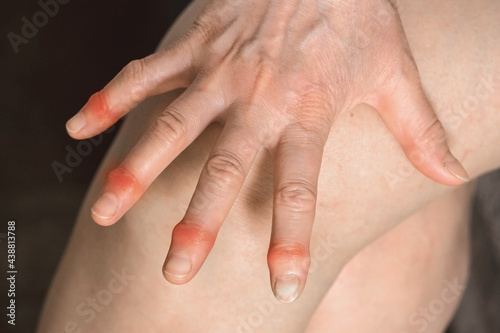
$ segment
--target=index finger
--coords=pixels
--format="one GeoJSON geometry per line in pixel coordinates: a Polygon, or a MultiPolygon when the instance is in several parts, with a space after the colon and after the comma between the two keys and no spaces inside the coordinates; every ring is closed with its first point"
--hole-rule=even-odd
{"type": "Polygon", "coordinates": [[[192,60],[194,58],[192,45],[196,39],[188,35],[168,49],[151,55],[145,58],[132,61],[119,72],[116,77],[112,80],[100,91],[92,95],[83,108],[72,118],[66,124],[67,131],[74,139],[83,139],[97,135],[111,126],[147,97],[177,89],[187,87],[193,79],[192,60]]]}

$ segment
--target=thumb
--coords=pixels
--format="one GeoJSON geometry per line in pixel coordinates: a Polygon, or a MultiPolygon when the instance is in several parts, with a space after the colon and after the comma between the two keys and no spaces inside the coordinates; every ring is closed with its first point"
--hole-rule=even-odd
{"type": "Polygon", "coordinates": [[[419,79],[417,84],[405,77],[399,82],[395,91],[388,95],[383,96],[379,101],[377,109],[386,125],[400,144],[409,160],[422,174],[435,181],[444,185],[459,185],[469,181],[469,175],[461,164],[450,151],[445,131],[423,91],[419,79]]]}

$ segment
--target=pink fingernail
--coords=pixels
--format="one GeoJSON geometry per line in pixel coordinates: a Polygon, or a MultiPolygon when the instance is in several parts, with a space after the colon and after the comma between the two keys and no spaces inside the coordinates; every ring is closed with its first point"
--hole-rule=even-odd
{"type": "Polygon", "coordinates": [[[66,124],[66,128],[68,132],[74,134],[80,132],[86,124],[86,119],[84,114],[79,113],[72,117],[66,124]]]}
{"type": "Polygon", "coordinates": [[[115,195],[109,193],[105,193],[98,199],[91,209],[92,214],[101,219],[106,220],[110,219],[116,214],[118,207],[118,201],[115,195]]]}

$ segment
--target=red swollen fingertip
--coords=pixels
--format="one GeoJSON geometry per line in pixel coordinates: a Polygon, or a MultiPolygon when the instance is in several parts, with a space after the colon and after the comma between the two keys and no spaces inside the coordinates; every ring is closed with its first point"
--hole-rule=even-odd
{"type": "Polygon", "coordinates": [[[207,230],[199,225],[183,220],[175,226],[172,234],[172,238],[176,245],[180,245],[184,247],[188,247],[209,246],[208,252],[213,245],[215,241],[215,235],[211,231],[207,230]]]}
{"type": "Polygon", "coordinates": [[[113,170],[109,173],[105,189],[106,192],[133,194],[139,193],[142,187],[140,183],[134,175],[129,171],[125,168],[120,166],[113,170]]]}
{"type": "Polygon", "coordinates": [[[84,107],[86,111],[90,115],[95,118],[101,121],[105,120],[106,121],[111,120],[111,114],[110,109],[104,94],[101,90],[100,92],[94,93],[89,99],[87,103],[84,107]]]}
{"type": "Polygon", "coordinates": [[[276,265],[288,264],[293,263],[299,266],[303,264],[304,260],[309,257],[309,252],[306,246],[299,245],[289,246],[285,246],[281,245],[271,244],[268,254],[268,263],[276,265]]]}
{"type": "Polygon", "coordinates": [[[142,187],[134,175],[123,167],[119,167],[109,172],[103,191],[91,209],[91,213],[94,220],[101,225],[112,225],[117,219],[117,215],[123,202],[135,201],[141,193],[141,189],[142,187]]]}
{"type": "Polygon", "coordinates": [[[302,245],[297,245],[271,244],[268,254],[268,264],[271,271],[272,285],[273,292],[277,300],[283,303],[290,303],[294,301],[300,296],[307,277],[310,260],[309,253],[306,246],[302,245]]]}
{"type": "Polygon", "coordinates": [[[189,281],[193,275],[197,272],[214,245],[216,234],[200,225],[183,220],[175,226],[172,232],[172,240],[167,258],[163,267],[163,274],[166,280],[174,284],[183,284],[189,281]]]}

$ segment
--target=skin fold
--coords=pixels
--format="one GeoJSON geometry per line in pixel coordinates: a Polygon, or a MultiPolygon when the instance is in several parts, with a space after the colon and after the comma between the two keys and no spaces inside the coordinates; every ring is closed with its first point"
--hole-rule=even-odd
{"type": "MultiPolygon", "coordinates": [[[[309,272],[302,296],[292,304],[277,304],[269,287],[270,280],[266,262],[273,226],[273,153],[268,149],[259,149],[206,261],[193,279],[185,285],[174,285],[165,281],[161,268],[170,245],[172,231],[185,214],[205,163],[224,130],[220,123],[213,124],[165,169],[117,224],[104,228],[92,222],[90,211],[111,171],[116,169],[157,118],[183,92],[179,90],[147,99],[129,115],[100,169],[82,206],[74,232],[48,297],[38,332],[80,331],[85,332],[304,332],[309,325],[324,325],[324,320],[314,315],[330,308],[338,317],[324,329],[312,330],[321,332],[371,332],[373,327],[382,332],[418,332],[422,324],[414,325],[407,319],[421,307],[428,307],[440,294],[446,281],[465,283],[467,259],[466,213],[470,189],[439,185],[419,173],[411,164],[379,113],[365,102],[336,115],[324,147],[318,182],[316,210],[309,245],[311,261],[292,261],[291,265],[309,272]],[[102,299],[115,273],[124,271],[128,274],[122,292],[112,293],[112,300],[102,299]],[[359,312],[341,312],[362,296],[367,301],[356,305],[359,312]],[[340,273],[340,281],[352,280],[351,287],[343,283],[331,286],[340,273]],[[321,303],[324,297],[333,293],[336,303],[321,303]],[[361,295],[357,294],[360,285],[374,286],[361,295]],[[88,297],[97,299],[96,310],[86,303],[88,297]],[[397,253],[410,255],[396,266],[397,253]],[[414,240],[418,235],[428,247],[414,240]],[[440,199],[439,208],[429,202],[440,199]],[[390,280],[383,275],[395,276],[390,280]]],[[[422,80],[424,91],[445,129],[451,149],[473,178],[500,165],[499,140],[499,54],[498,2],[488,0],[473,4],[466,1],[401,2],[399,9],[405,32],[422,80]]],[[[174,26],[162,45],[171,43],[187,31],[203,4],[196,1],[174,26]]],[[[428,332],[439,332],[451,316],[455,306],[451,302],[438,319],[428,321],[428,332]]],[[[304,164],[303,160],[293,160],[294,165],[304,164]]],[[[304,236],[300,229],[294,237],[304,236]]],[[[205,246],[203,238],[196,245],[205,246]]]]}

